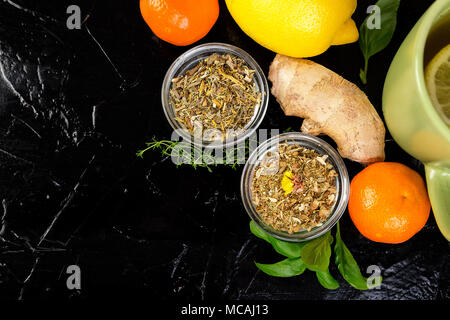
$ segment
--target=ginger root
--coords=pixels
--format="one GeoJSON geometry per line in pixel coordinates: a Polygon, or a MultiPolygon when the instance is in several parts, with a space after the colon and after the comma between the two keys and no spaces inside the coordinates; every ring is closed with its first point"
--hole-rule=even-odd
{"type": "Polygon", "coordinates": [[[331,137],[336,142],[340,155],[351,160],[366,164],[378,161],[383,161],[385,157],[384,151],[385,129],[383,122],[365,94],[355,85],[323,66],[305,59],[299,59],[277,55],[271,65],[268,78],[273,84],[271,91],[276,98],[284,112],[288,116],[296,116],[304,118],[301,131],[312,135],[323,133],[331,137]]]}

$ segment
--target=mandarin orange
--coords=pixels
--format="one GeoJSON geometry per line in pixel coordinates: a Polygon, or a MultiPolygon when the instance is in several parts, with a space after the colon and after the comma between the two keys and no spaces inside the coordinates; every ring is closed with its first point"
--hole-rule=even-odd
{"type": "Polygon", "coordinates": [[[390,162],[378,162],[367,167],[355,176],[351,182],[349,203],[348,207],[351,219],[361,234],[372,241],[395,244],[403,242],[409,239],[424,227],[430,212],[430,203],[424,182],[421,176],[416,172],[403,164],[390,162]]]}
{"type": "Polygon", "coordinates": [[[214,25],[219,15],[219,7],[218,0],[140,0],[140,7],[141,13],[145,21],[157,37],[165,41],[178,46],[184,46],[189,45],[203,38],[211,29],[214,25]]]}

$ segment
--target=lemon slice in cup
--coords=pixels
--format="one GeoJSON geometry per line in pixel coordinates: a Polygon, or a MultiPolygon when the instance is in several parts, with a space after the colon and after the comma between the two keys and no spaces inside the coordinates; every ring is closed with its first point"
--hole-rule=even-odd
{"type": "Polygon", "coordinates": [[[434,106],[441,115],[448,127],[450,127],[450,44],[449,44],[438,52],[434,58],[430,61],[425,70],[425,79],[427,88],[431,99],[434,106]]]}

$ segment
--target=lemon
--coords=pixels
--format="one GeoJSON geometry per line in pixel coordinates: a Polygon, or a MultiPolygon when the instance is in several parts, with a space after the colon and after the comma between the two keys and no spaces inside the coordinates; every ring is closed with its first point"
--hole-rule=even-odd
{"type": "Polygon", "coordinates": [[[236,22],[244,32],[261,45],[275,52],[292,57],[310,57],[318,55],[324,52],[332,45],[339,45],[357,41],[359,36],[357,27],[351,17],[356,8],[357,0],[234,0],[226,0],[227,7],[236,22]]]}
{"type": "Polygon", "coordinates": [[[450,44],[449,44],[438,52],[434,58],[430,61],[425,70],[425,80],[428,91],[433,104],[448,126],[450,126],[450,44]]]}

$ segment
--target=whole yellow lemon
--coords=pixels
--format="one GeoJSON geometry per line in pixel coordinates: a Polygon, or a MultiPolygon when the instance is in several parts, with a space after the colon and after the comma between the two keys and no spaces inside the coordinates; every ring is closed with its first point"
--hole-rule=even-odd
{"type": "Polygon", "coordinates": [[[244,32],[261,45],[275,52],[292,57],[309,57],[318,55],[324,52],[332,45],[340,45],[357,41],[359,36],[357,27],[351,17],[357,6],[357,0],[226,0],[227,7],[236,22],[244,32]]]}

